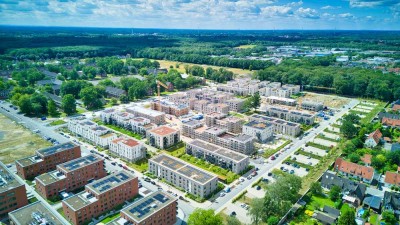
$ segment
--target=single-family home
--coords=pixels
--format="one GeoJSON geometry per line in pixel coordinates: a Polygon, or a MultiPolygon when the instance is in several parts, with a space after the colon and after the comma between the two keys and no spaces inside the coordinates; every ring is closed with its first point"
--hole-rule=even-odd
{"type": "Polygon", "coordinates": [[[393,103],[392,110],[396,111],[400,111],[400,99],[397,100],[393,103]]]}
{"type": "Polygon", "coordinates": [[[370,147],[371,148],[375,147],[380,143],[382,136],[382,134],[380,130],[378,129],[368,135],[367,139],[366,139],[364,144],[365,144],[366,147],[370,147]]]}
{"type": "Polygon", "coordinates": [[[384,184],[387,187],[396,186],[400,186],[400,174],[395,172],[386,171],[385,175],[384,184]]]}
{"type": "Polygon", "coordinates": [[[370,166],[372,161],[372,155],[368,154],[363,154],[365,155],[361,157],[361,161],[363,162],[365,166],[370,166]]]}
{"type": "Polygon", "coordinates": [[[323,211],[316,211],[313,216],[316,219],[323,224],[326,225],[336,224],[339,216],[340,216],[340,211],[331,207],[327,206],[323,206],[323,211]]]}
{"type": "Polygon", "coordinates": [[[395,215],[399,220],[400,216],[400,193],[396,192],[390,192],[386,191],[384,195],[382,210],[384,210],[393,211],[395,215]]]}

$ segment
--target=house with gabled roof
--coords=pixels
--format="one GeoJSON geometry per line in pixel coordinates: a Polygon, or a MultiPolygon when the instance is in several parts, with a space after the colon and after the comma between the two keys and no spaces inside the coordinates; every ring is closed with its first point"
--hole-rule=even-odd
{"type": "Polygon", "coordinates": [[[386,210],[394,212],[394,213],[398,220],[399,218],[400,220],[400,193],[394,192],[390,192],[386,191],[384,195],[382,210],[386,210]]]}
{"type": "Polygon", "coordinates": [[[380,143],[382,136],[382,134],[380,130],[378,129],[376,130],[370,134],[368,136],[364,143],[366,147],[370,147],[371,148],[375,147],[380,143]]]}
{"type": "Polygon", "coordinates": [[[396,186],[400,186],[400,174],[395,172],[386,171],[385,175],[384,184],[387,187],[396,186]]]}
{"type": "Polygon", "coordinates": [[[373,181],[374,177],[374,168],[367,166],[358,165],[358,164],[347,161],[341,158],[337,158],[335,162],[334,168],[338,173],[346,176],[349,177],[358,179],[364,182],[369,184],[373,181]]]}

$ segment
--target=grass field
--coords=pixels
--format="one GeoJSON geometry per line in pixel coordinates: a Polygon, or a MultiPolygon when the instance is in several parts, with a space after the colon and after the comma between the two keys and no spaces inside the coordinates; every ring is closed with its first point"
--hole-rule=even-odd
{"type": "Polygon", "coordinates": [[[54,120],[56,121],[52,121],[50,124],[50,126],[55,126],[65,124],[66,122],[62,120],[54,120]]]}
{"type": "Polygon", "coordinates": [[[20,125],[13,123],[13,121],[4,116],[5,115],[0,114],[0,160],[4,163],[10,163],[18,159],[31,155],[38,149],[46,147],[51,146],[51,143],[47,142],[37,135],[25,128],[20,125]]]}
{"type": "MultiPolygon", "coordinates": [[[[199,65],[199,64],[188,63],[172,61],[168,60],[155,60],[158,61],[160,63],[160,67],[169,69],[171,65],[181,73],[186,73],[184,66],[187,65],[191,66],[195,65],[199,65]],[[179,68],[176,68],[176,65],[179,65],[179,68]]],[[[210,67],[214,69],[224,68],[228,70],[233,72],[235,74],[252,74],[253,72],[249,70],[245,70],[237,68],[220,67],[216,66],[206,65],[200,65],[201,66],[205,69],[208,67],[210,67]]],[[[139,59],[141,58],[136,58],[139,59]]]]}
{"type": "Polygon", "coordinates": [[[254,45],[251,44],[247,45],[241,45],[235,48],[240,49],[250,49],[255,47],[258,45],[254,45]]]}

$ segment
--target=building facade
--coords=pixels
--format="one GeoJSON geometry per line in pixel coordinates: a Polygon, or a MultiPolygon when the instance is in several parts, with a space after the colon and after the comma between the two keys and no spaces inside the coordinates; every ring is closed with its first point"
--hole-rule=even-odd
{"type": "Polygon", "coordinates": [[[265,142],[269,140],[273,137],[273,125],[270,123],[260,121],[256,120],[253,120],[243,125],[242,131],[244,135],[245,134],[253,137],[260,142],[265,142]]]}
{"type": "Polygon", "coordinates": [[[147,138],[149,141],[150,145],[161,149],[165,149],[173,145],[178,143],[180,140],[180,133],[179,131],[167,126],[162,126],[152,129],[147,132],[147,138]]]}
{"type": "Polygon", "coordinates": [[[265,116],[257,114],[253,114],[250,119],[251,120],[255,120],[267,122],[272,124],[273,126],[273,132],[291,136],[297,136],[300,134],[301,130],[301,125],[297,123],[289,122],[288,121],[276,118],[270,117],[265,116]]]}
{"type": "Polygon", "coordinates": [[[292,110],[284,108],[268,106],[263,109],[264,110],[266,115],[269,116],[278,118],[297,123],[301,123],[309,125],[313,124],[315,120],[315,114],[311,113],[304,112],[296,110],[292,110]]]}
{"type": "Polygon", "coordinates": [[[193,195],[205,198],[213,193],[217,188],[217,183],[218,179],[217,176],[206,171],[202,170],[174,157],[170,156],[166,154],[161,154],[149,159],[149,171],[158,177],[165,180],[170,183],[177,187],[182,188],[193,195]]]}
{"type": "Polygon", "coordinates": [[[319,111],[324,109],[324,107],[323,103],[320,102],[316,102],[308,100],[304,100],[301,104],[301,108],[305,110],[314,111],[318,112],[319,111]]]}
{"type": "Polygon", "coordinates": [[[144,158],[146,157],[146,151],[144,146],[143,143],[142,143],[135,139],[127,137],[121,137],[116,139],[115,139],[110,143],[109,152],[113,154],[130,162],[134,162],[144,158]]]}
{"type": "Polygon", "coordinates": [[[40,175],[35,178],[36,184],[36,191],[40,194],[45,198],[50,198],[58,195],[62,192],[70,192],[78,189],[85,186],[85,185],[94,180],[102,178],[107,175],[104,164],[104,159],[92,154],[76,159],[64,163],[57,166],[56,170],[40,175]]]}
{"type": "Polygon", "coordinates": [[[68,142],[60,145],[53,146],[39,150],[37,150],[35,155],[21,159],[15,161],[16,166],[17,170],[17,174],[24,179],[28,180],[32,179],[41,174],[55,170],[57,165],[77,158],[81,157],[81,150],[79,146],[71,142],[68,142]]]}
{"type": "Polygon", "coordinates": [[[148,109],[141,107],[137,106],[133,106],[126,109],[126,111],[133,114],[137,117],[143,117],[148,119],[153,123],[158,124],[156,125],[164,124],[165,122],[165,113],[150,109],[148,109]]]}

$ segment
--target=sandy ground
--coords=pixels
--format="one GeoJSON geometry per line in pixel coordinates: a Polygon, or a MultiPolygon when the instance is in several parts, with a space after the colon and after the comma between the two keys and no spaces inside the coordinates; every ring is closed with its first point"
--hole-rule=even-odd
{"type": "Polygon", "coordinates": [[[349,98],[341,97],[333,95],[327,95],[312,93],[307,92],[304,94],[306,95],[299,98],[298,99],[298,104],[300,105],[302,101],[306,99],[309,100],[317,102],[321,102],[326,106],[329,108],[340,108],[344,105],[348,104],[350,101],[350,99],[349,98]]]}
{"type": "Polygon", "coordinates": [[[43,148],[51,145],[50,143],[44,140],[40,137],[20,125],[13,123],[13,121],[4,116],[5,115],[0,114],[0,160],[4,163],[10,163],[16,160],[33,154],[35,150],[43,148]]]}

